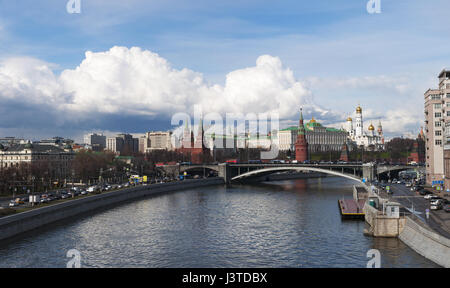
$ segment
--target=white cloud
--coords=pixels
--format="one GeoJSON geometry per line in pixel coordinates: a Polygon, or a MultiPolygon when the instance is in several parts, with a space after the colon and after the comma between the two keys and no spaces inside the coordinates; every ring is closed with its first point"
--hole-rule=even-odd
{"type": "Polygon", "coordinates": [[[256,62],[256,66],[233,71],[227,75],[225,85],[210,85],[206,84],[201,74],[188,69],[177,70],[171,67],[167,60],[154,53],[137,48],[113,47],[109,51],[96,53],[87,52],[84,60],[76,69],[63,71],[59,80],[65,92],[72,95],[72,101],[65,106],[69,111],[88,112],[141,114],[146,115],[165,114],[169,116],[176,112],[193,112],[193,105],[200,104],[205,112],[233,113],[264,112],[275,110],[279,111],[281,117],[290,117],[297,113],[300,105],[314,106],[310,93],[301,83],[296,80],[291,70],[283,67],[279,58],[266,55],[260,56],[256,62]]]}
{"type": "Polygon", "coordinates": [[[42,61],[32,58],[11,58],[0,62],[0,97],[4,100],[20,100],[27,104],[45,104],[54,105],[60,103],[63,99],[60,86],[52,70],[52,65],[42,61]]]}
{"type": "MultiPolygon", "coordinates": [[[[86,57],[76,69],[65,70],[58,76],[53,73],[54,65],[32,58],[11,58],[0,62],[0,101],[11,103],[5,109],[4,118],[22,117],[13,110],[21,110],[20,105],[34,106],[39,107],[37,114],[47,109],[55,116],[51,120],[60,127],[70,122],[97,120],[107,115],[119,119],[124,116],[162,116],[169,119],[175,112],[184,112],[192,114],[194,105],[201,105],[204,112],[235,113],[256,113],[278,111],[283,123],[297,123],[299,106],[305,107],[305,115],[312,116],[328,125],[340,127],[347,116],[345,113],[331,112],[315,104],[311,91],[309,86],[330,84],[345,89],[375,89],[381,87],[397,90],[397,94],[402,94],[403,84],[408,82],[383,76],[356,78],[326,79],[308,79],[305,84],[295,79],[292,70],[285,68],[279,58],[268,55],[263,55],[257,58],[255,66],[235,70],[227,74],[224,85],[209,85],[200,73],[187,69],[175,70],[167,60],[152,52],[138,48],[114,47],[104,52],[86,52],[86,57]]],[[[363,106],[365,126],[381,120],[385,133],[403,133],[403,131],[412,131],[421,124],[421,110],[406,105],[400,106],[393,105],[382,110],[363,106]]],[[[98,127],[92,129],[111,130],[115,127],[98,127]]],[[[354,111],[354,107],[349,108],[349,112],[354,111]]]]}
{"type": "Polygon", "coordinates": [[[192,114],[194,105],[201,105],[204,112],[235,113],[259,113],[277,111],[282,119],[298,116],[299,106],[305,106],[307,111],[313,111],[321,115],[327,115],[328,111],[315,105],[310,92],[302,83],[295,79],[293,72],[283,66],[279,58],[266,55],[258,57],[254,66],[233,71],[227,74],[224,85],[211,85],[204,80],[202,74],[185,68],[180,70],[173,68],[167,60],[152,52],[135,47],[129,49],[125,47],[114,47],[107,51],[95,53],[88,51],[80,65],[74,69],[65,70],[57,77],[52,70],[53,65],[33,58],[13,58],[0,62],[0,99],[17,101],[29,105],[40,105],[60,113],[59,122],[76,122],[81,120],[101,118],[105,115],[114,116],[163,116],[170,118],[175,112],[184,112],[192,114]]]}

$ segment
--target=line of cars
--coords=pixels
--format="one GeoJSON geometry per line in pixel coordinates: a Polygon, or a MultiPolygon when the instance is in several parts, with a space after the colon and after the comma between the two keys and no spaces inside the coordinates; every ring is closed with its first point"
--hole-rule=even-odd
{"type": "MultiPolygon", "coordinates": [[[[412,181],[411,182],[402,180],[392,179],[391,183],[399,184],[403,184],[407,187],[410,187],[411,192],[417,192],[426,199],[429,200],[430,206],[430,210],[443,210],[450,213],[450,201],[446,199],[433,194],[433,192],[426,190],[423,185],[423,181],[416,183],[412,181]]],[[[382,183],[380,185],[381,189],[385,190],[386,184],[382,183]]],[[[392,190],[388,190],[388,194],[392,194],[392,190]]]]}
{"type": "Polygon", "coordinates": [[[424,199],[429,200],[430,206],[430,210],[440,210],[442,209],[447,212],[450,212],[450,201],[446,199],[433,194],[433,192],[426,190],[423,186],[419,185],[409,185],[411,191],[415,191],[421,195],[422,196],[424,196],[424,199]]]}
{"type": "MultiPolygon", "coordinates": [[[[34,195],[38,197],[31,201],[35,201],[34,204],[41,204],[48,203],[52,202],[56,200],[60,200],[74,198],[81,195],[87,195],[90,193],[94,194],[102,191],[106,191],[119,189],[128,187],[131,184],[127,183],[122,184],[111,184],[95,185],[87,187],[76,187],[68,189],[58,190],[40,194],[34,195]]],[[[24,197],[19,197],[9,202],[9,207],[16,207],[25,204],[30,204],[30,196],[24,197]]]]}

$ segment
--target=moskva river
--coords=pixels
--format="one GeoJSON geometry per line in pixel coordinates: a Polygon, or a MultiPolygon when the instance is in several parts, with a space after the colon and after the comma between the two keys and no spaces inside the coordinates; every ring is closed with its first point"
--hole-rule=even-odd
{"type": "Polygon", "coordinates": [[[67,262],[76,259],[67,257],[67,252],[72,249],[78,250],[80,267],[366,267],[368,261],[367,252],[371,249],[378,249],[381,254],[381,267],[438,267],[396,239],[375,239],[363,235],[364,221],[343,221],[340,217],[337,201],[343,197],[351,198],[353,182],[334,177],[319,179],[282,181],[229,187],[216,186],[170,193],[120,205],[29,233],[6,243],[0,243],[0,267],[66,267],[67,262]]]}

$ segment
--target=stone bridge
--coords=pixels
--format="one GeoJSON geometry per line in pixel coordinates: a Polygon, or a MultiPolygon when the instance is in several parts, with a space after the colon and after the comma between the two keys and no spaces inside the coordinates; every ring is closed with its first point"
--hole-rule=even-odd
{"type": "Polygon", "coordinates": [[[175,177],[185,172],[190,172],[205,176],[211,171],[217,172],[220,177],[223,177],[225,182],[229,183],[233,181],[244,181],[256,177],[277,173],[290,171],[303,172],[317,172],[335,176],[338,176],[361,182],[363,179],[370,182],[378,179],[379,175],[385,174],[391,172],[397,172],[416,168],[423,169],[423,167],[412,166],[386,165],[378,165],[370,163],[366,164],[268,164],[264,163],[256,164],[231,164],[226,163],[222,164],[210,164],[188,165],[179,164],[175,165],[169,165],[157,167],[167,175],[175,177]]]}

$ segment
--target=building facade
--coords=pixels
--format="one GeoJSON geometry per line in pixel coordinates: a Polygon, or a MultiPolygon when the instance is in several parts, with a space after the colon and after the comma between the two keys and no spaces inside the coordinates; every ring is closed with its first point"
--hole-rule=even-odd
{"type": "Polygon", "coordinates": [[[105,149],[106,147],[106,136],[103,135],[103,134],[89,133],[91,134],[86,134],[84,137],[84,144],[89,145],[93,151],[101,151],[105,149]]]}
{"type": "Polygon", "coordinates": [[[39,145],[29,142],[25,144],[18,144],[6,147],[0,144],[0,169],[18,168],[22,165],[42,164],[43,168],[45,164],[52,174],[60,176],[70,175],[71,163],[75,156],[75,154],[70,146],[68,145],[63,148],[51,145],[39,145]]]}
{"type": "MultiPolygon", "coordinates": [[[[322,152],[337,151],[341,151],[342,145],[348,142],[348,132],[342,129],[337,129],[323,126],[313,118],[307,123],[303,124],[306,140],[308,144],[308,153],[322,152]]],[[[289,150],[294,151],[296,142],[298,137],[298,126],[293,126],[279,131],[277,139],[279,148],[281,151],[285,151],[289,150]]]]}
{"type": "Polygon", "coordinates": [[[131,154],[139,152],[139,139],[137,138],[133,138],[133,136],[129,134],[120,134],[115,137],[111,137],[107,138],[106,149],[120,155],[123,154],[131,154]]]}
{"type": "Polygon", "coordinates": [[[426,183],[435,186],[443,186],[442,183],[444,183],[446,189],[450,189],[450,101],[450,70],[443,69],[438,76],[439,82],[438,89],[429,89],[424,93],[425,110],[425,147],[426,175],[426,183]]]}
{"type": "MultiPolygon", "coordinates": [[[[438,75],[439,83],[438,89],[430,89],[426,91],[424,95],[425,99],[425,124],[426,176],[426,183],[432,185],[439,185],[439,183],[445,182],[445,186],[449,188],[450,172],[446,171],[444,162],[450,161],[450,159],[444,159],[444,150],[450,149],[450,121],[450,71],[444,70],[438,75]],[[449,173],[449,178],[444,176],[449,173]]],[[[445,154],[450,156],[450,151],[445,154]]]]}

